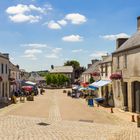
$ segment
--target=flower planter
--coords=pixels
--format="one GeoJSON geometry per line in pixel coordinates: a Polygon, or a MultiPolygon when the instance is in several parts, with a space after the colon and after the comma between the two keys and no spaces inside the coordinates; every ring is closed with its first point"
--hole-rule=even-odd
{"type": "Polygon", "coordinates": [[[21,96],[20,97],[20,102],[24,103],[25,101],[25,97],[21,96]]]}
{"type": "Polygon", "coordinates": [[[26,97],[27,101],[34,101],[34,96],[30,95],[26,97]]]}
{"type": "Polygon", "coordinates": [[[122,75],[117,73],[115,73],[111,75],[110,78],[112,80],[121,80],[122,79],[122,75]]]}
{"type": "Polygon", "coordinates": [[[100,76],[100,73],[98,72],[94,72],[93,71],[92,76],[100,76]]]}

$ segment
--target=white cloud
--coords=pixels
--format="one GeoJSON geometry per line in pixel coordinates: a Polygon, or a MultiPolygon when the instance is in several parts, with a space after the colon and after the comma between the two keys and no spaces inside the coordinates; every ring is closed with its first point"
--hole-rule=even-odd
{"type": "Polygon", "coordinates": [[[22,57],[31,59],[32,60],[36,60],[37,59],[37,55],[43,52],[41,51],[43,50],[37,49],[28,49],[24,51],[24,55],[22,57]]]}
{"type": "Polygon", "coordinates": [[[52,53],[45,56],[47,58],[54,58],[55,59],[60,57],[60,53],[62,50],[62,48],[54,48],[53,50],[52,48],[52,53]]]}
{"type": "Polygon", "coordinates": [[[78,49],[76,50],[72,50],[73,54],[74,53],[82,52],[84,50],[82,49],[78,49]]]}
{"type": "Polygon", "coordinates": [[[36,49],[27,49],[27,51],[26,49],[24,53],[27,54],[35,54],[42,53],[42,50],[36,49]]]}
{"type": "Polygon", "coordinates": [[[46,44],[42,44],[35,43],[31,44],[23,44],[20,46],[29,47],[33,49],[34,47],[34,49],[43,48],[48,48],[50,47],[46,44]]]}
{"type": "Polygon", "coordinates": [[[56,30],[59,29],[61,29],[61,26],[57,23],[52,20],[52,22],[51,20],[48,24],[48,28],[56,30]]]}
{"type": "Polygon", "coordinates": [[[65,20],[59,20],[57,21],[60,25],[64,26],[67,25],[67,21],[65,20]]]}
{"type": "Polygon", "coordinates": [[[16,23],[26,22],[35,23],[33,22],[37,22],[42,18],[40,16],[26,15],[22,14],[15,14],[17,15],[9,16],[9,17],[11,20],[12,21],[16,23]]]}
{"type": "Polygon", "coordinates": [[[7,8],[6,11],[8,14],[24,14],[26,12],[36,11],[42,13],[46,12],[45,11],[45,8],[37,7],[33,5],[27,5],[19,4],[16,6],[12,6],[7,8]]]}
{"type": "Polygon", "coordinates": [[[31,10],[40,12],[41,13],[45,13],[46,12],[45,8],[37,7],[33,5],[29,5],[28,7],[30,10],[31,12],[31,10]]]}
{"type": "Polygon", "coordinates": [[[78,42],[83,41],[83,37],[82,37],[78,35],[71,35],[67,36],[65,36],[61,39],[64,41],[69,42],[78,42]]]}
{"type": "Polygon", "coordinates": [[[7,8],[6,11],[8,14],[21,14],[27,12],[31,11],[30,10],[30,8],[26,5],[19,4],[16,6],[12,6],[7,8]]]}
{"type": "Polygon", "coordinates": [[[9,7],[6,9],[6,13],[9,15],[10,20],[16,23],[28,22],[32,23],[37,22],[41,19],[41,15],[37,15],[37,13],[42,14],[45,14],[48,10],[48,9],[44,7],[44,8],[34,6],[36,5],[31,5],[17,4],[19,5],[9,7]],[[34,13],[34,15],[30,13],[34,11],[35,11],[36,13],[34,13]]]}
{"type": "Polygon", "coordinates": [[[56,54],[61,53],[59,52],[63,49],[61,48],[55,48],[51,51],[56,54]]]}
{"type": "Polygon", "coordinates": [[[47,58],[57,58],[59,57],[55,54],[50,54],[45,56],[47,58]]]}
{"type": "Polygon", "coordinates": [[[66,20],[71,21],[72,24],[81,24],[86,22],[87,20],[85,16],[78,13],[70,13],[72,14],[67,14],[65,17],[66,20]]]}
{"type": "Polygon", "coordinates": [[[95,51],[95,52],[89,55],[90,57],[95,58],[101,58],[101,56],[107,55],[107,52],[101,51],[95,51]]]}
{"type": "Polygon", "coordinates": [[[108,35],[100,36],[100,37],[106,40],[111,40],[112,41],[117,39],[118,38],[129,38],[130,36],[125,33],[121,33],[119,34],[112,35],[108,35]]]}

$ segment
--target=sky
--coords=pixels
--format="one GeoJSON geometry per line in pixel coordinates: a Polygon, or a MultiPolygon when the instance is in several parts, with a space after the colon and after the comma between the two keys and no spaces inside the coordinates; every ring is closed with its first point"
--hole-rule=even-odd
{"type": "Polygon", "coordinates": [[[45,70],[49,70],[52,65],[56,66],[60,66],[64,64],[67,60],[75,60],[79,61],[81,66],[87,66],[88,62],[90,64],[92,59],[101,59],[101,55],[111,54],[115,49],[116,44],[115,40],[120,37],[129,37],[135,33],[137,29],[137,17],[140,16],[140,0],[0,0],[0,53],[10,53],[10,59],[14,64],[18,64],[21,69],[25,69],[27,71],[45,70]]]}

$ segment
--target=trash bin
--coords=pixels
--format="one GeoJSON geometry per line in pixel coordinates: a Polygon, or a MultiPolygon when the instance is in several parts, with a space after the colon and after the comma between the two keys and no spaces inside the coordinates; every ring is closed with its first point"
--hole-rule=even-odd
{"type": "Polygon", "coordinates": [[[93,99],[88,99],[88,105],[90,106],[94,106],[94,104],[93,99]]]}

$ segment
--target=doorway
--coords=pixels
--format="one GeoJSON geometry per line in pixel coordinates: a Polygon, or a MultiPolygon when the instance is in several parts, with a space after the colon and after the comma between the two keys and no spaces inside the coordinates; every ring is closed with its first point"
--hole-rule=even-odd
{"type": "Polygon", "coordinates": [[[132,111],[138,113],[140,113],[140,82],[136,81],[135,82],[134,81],[132,85],[133,87],[132,100],[132,111]]]}
{"type": "Polygon", "coordinates": [[[125,82],[123,84],[124,88],[123,86],[123,91],[124,105],[125,109],[128,110],[128,84],[129,83],[125,82]]]}

